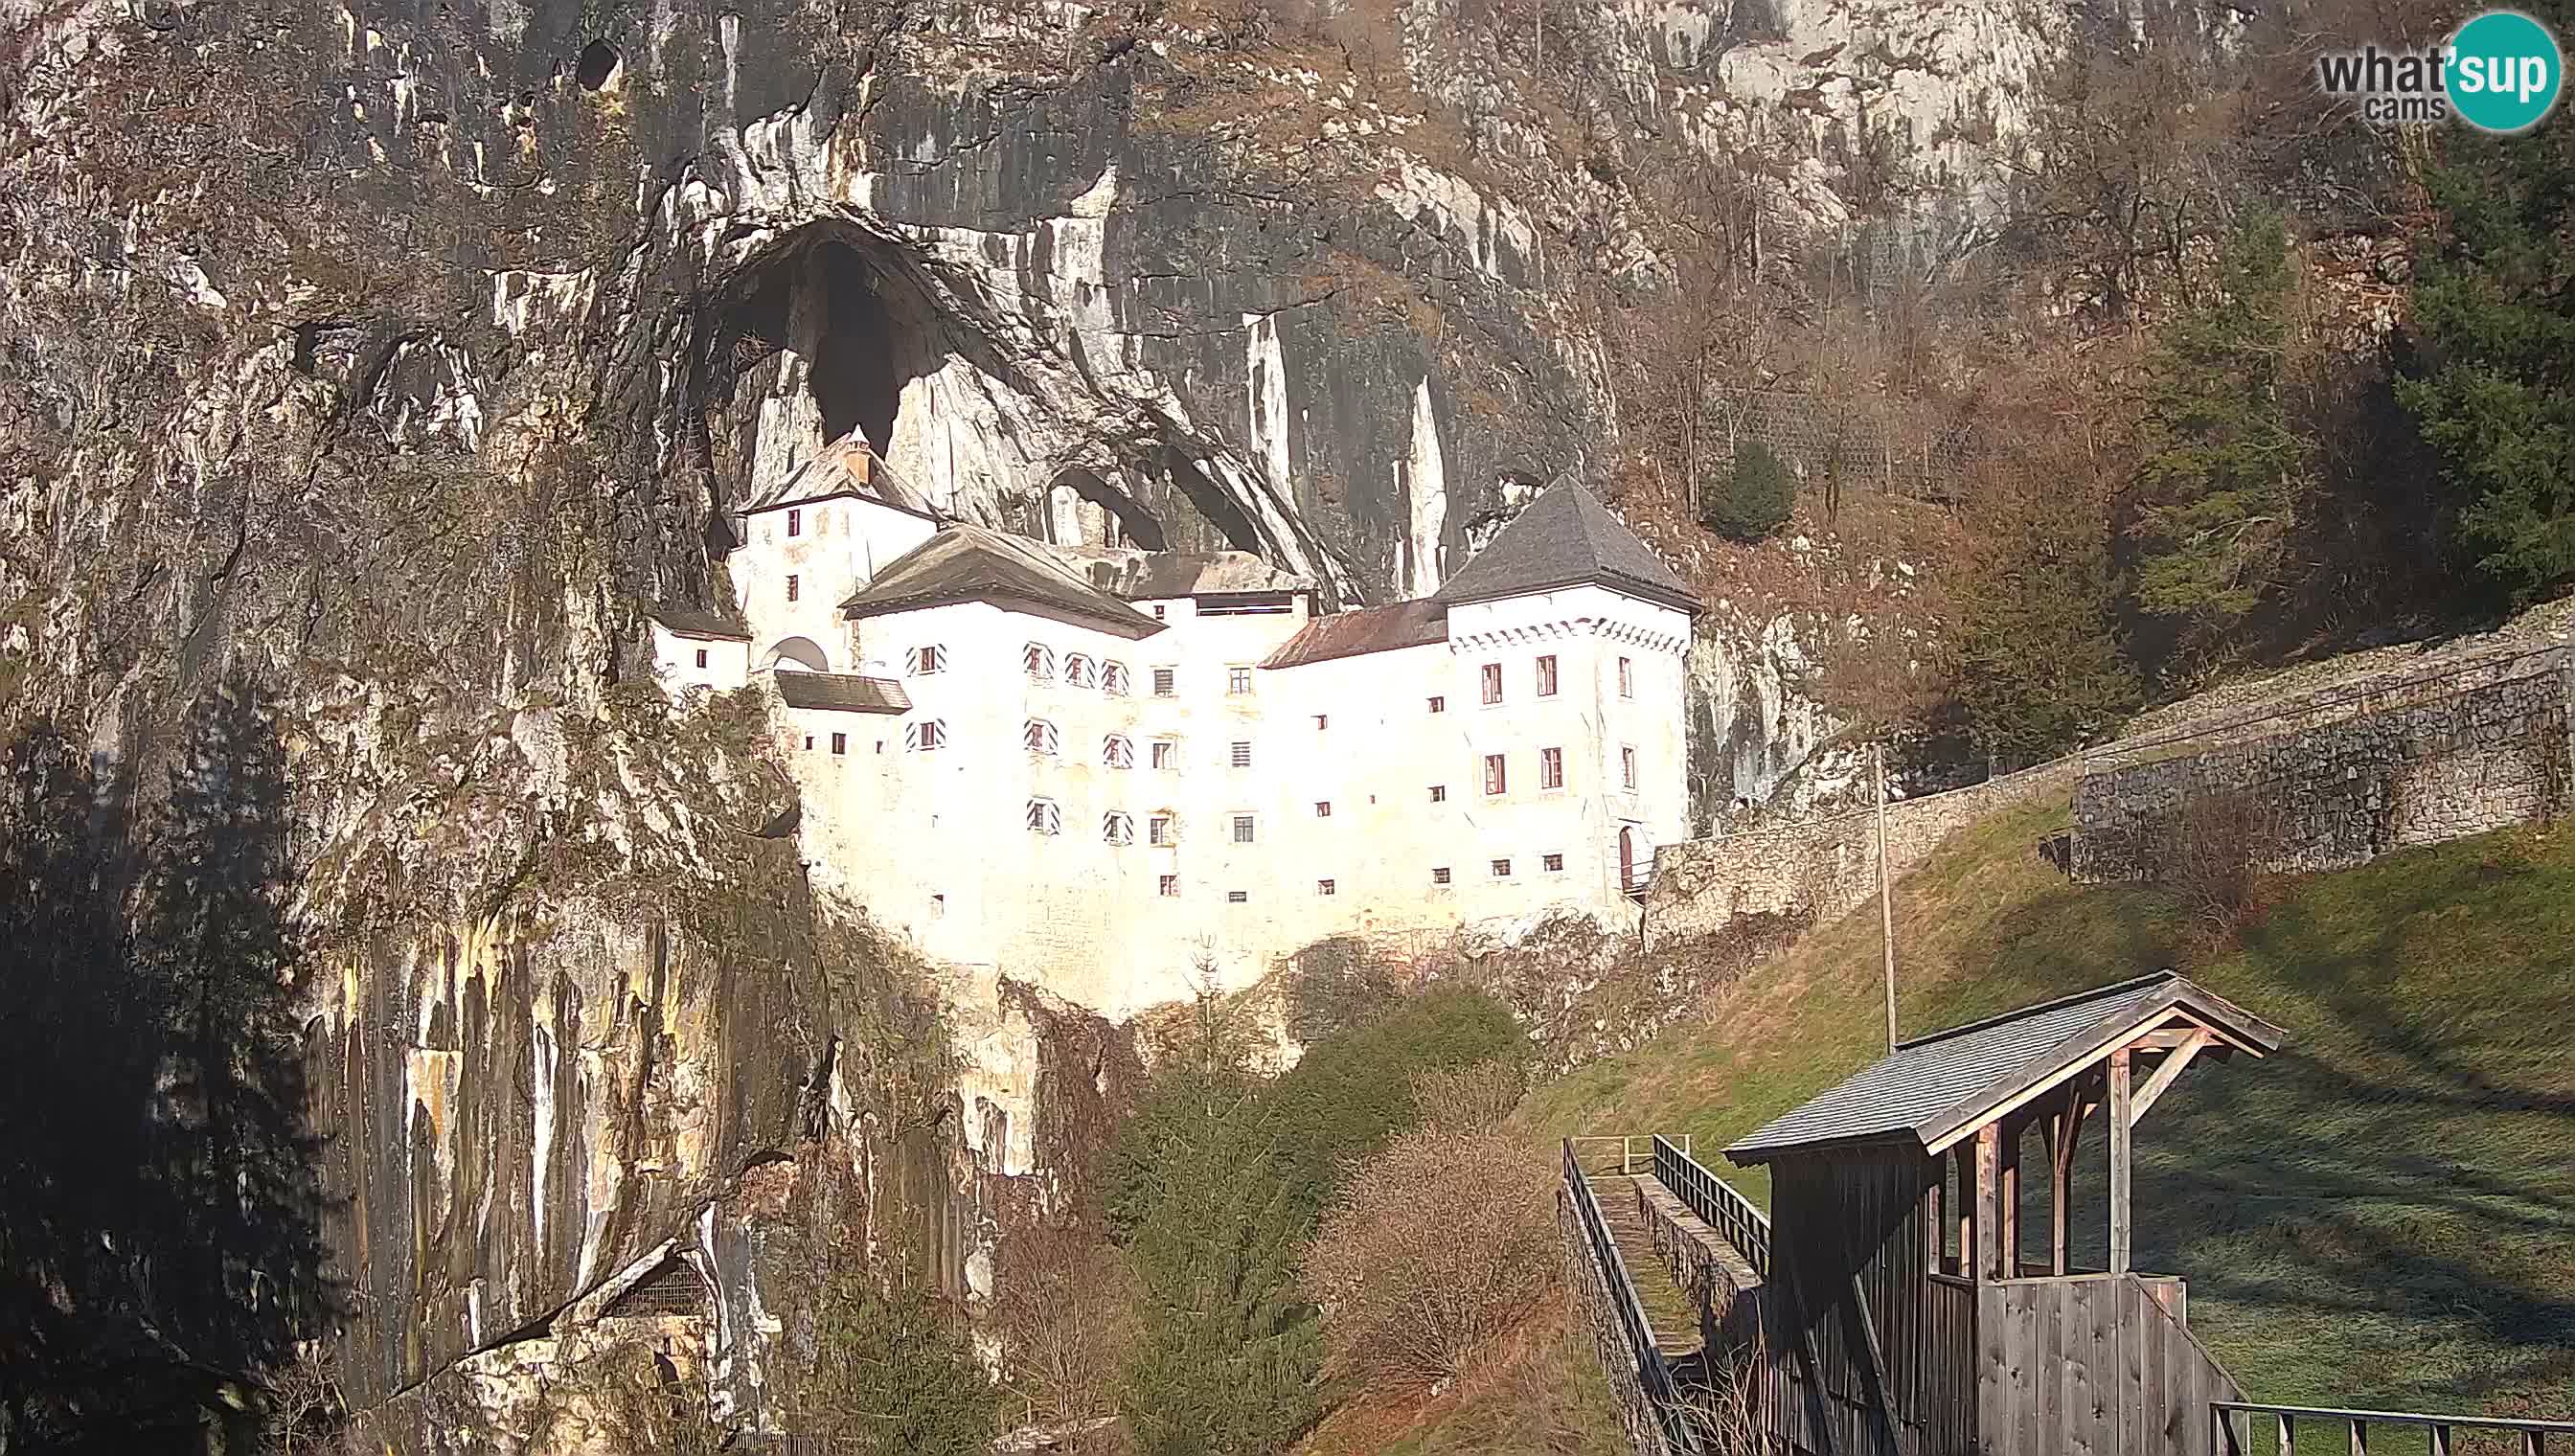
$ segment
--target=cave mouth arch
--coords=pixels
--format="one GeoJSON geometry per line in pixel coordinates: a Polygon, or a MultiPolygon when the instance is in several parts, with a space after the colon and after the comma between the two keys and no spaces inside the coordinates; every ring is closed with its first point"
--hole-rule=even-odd
{"type": "Polygon", "coordinates": [[[1068,537],[1068,522],[1078,521],[1084,505],[1096,512],[1101,544],[1112,547],[1131,546],[1151,553],[1168,550],[1167,534],[1161,521],[1143,501],[1107,481],[1090,468],[1076,466],[1060,472],[1049,487],[1045,505],[1046,539],[1055,544],[1086,544],[1094,529],[1076,526],[1068,537]]]}

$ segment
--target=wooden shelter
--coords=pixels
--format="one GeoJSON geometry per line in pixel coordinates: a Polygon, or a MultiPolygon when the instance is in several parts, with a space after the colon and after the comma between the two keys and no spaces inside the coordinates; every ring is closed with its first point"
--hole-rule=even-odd
{"type": "Polygon", "coordinates": [[[1773,1179],[1771,1273],[1762,1291],[1761,1411],[1773,1447],[1800,1452],[1902,1456],[2206,1453],[2212,1436],[2207,1401],[2241,1393],[2187,1333],[2182,1280],[2132,1271],[2131,1134],[2145,1114],[2195,1061],[2264,1055],[2282,1044],[2278,1028],[2168,970],[1919,1038],[1727,1148],[1736,1164],[1768,1164],[1773,1179]],[[2078,1152],[2095,1117],[2107,1124],[2107,1269],[2073,1268],[2069,1222],[2078,1152]]]}

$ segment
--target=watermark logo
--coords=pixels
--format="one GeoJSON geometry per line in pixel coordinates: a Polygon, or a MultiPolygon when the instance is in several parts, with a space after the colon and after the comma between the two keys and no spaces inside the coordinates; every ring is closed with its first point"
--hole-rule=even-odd
{"type": "Polygon", "coordinates": [[[2383,49],[2373,44],[2358,50],[2329,52],[2317,58],[2319,85],[2328,96],[2359,100],[2365,121],[2388,124],[2423,124],[2455,117],[2480,130],[2504,134],[2520,132],[2540,122],[2554,106],[2563,84],[2563,56],[2556,38],[2543,24],[2519,12],[2495,9],[2472,17],[2440,48],[2431,50],[2383,49]]]}

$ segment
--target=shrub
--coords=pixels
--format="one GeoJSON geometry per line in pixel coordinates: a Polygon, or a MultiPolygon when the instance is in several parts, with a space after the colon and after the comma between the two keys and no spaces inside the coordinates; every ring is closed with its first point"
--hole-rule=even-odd
{"type": "Polygon", "coordinates": [[[2278,805],[2255,792],[2231,791],[2194,796],[2157,824],[2148,851],[2154,877],[2180,898],[2196,926],[2213,945],[2227,944],[2262,902],[2271,864],[2284,841],[2278,805]]]}
{"type": "Polygon", "coordinates": [[[1311,1246],[1305,1266],[1306,1291],[1325,1308],[1326,1370],[1427,1387],[1452,1379],[1467,1369],[1548,1296],[1557,1260],[1548,1169],[1523,1141],[1494,1130],[1455,1133],[1423,1127],[1398,1137],[1358,1166],[1311,1246]]]}
{"type": "Polygon", "coordinates": [[[1455,1134],[1491,1129],[1505,1120],[1525,1092],[1529,1081],[1524,1064],[1515,1058],[1492,1058],[1456,1068],[1436,1068],[1414,1077],[1413,1101],[1419,1112],[1420,1129],[1455,1134]]]}
{"type": "Polygon", "coordinates": [[[1756,440],[1739,445],[1730,471],[1710,479],[1701,491],[1700,520],[1707,528],[1736,541],[1753,542],[1771,535],[1791,517],[1795,498],[1795,480],[1786,467],[1768,447],[1756,440]]]}
{"type": "Polygon", "coordinates": [[[836,1250],[815,1294],[813,1347],[797,1376],[791,1414],[799,1434],[828,1438],[836,1452],[974,1456],[987,1452],[996,1428],[1000,1397],[976,1352],[967,1321],[905,1258],[890,1258],[891,1278],[879,1278],[856,1247],[846,1244],[836,1250]]]}
{"type": "Polygon", "coordinates": [[[1003,1243],[997,1258],[992,1330],[999,1342],[1005,1387],[1015,1402],[1014,1420],[1027,1425],[1063,1425],[1116,1413],[1119,1377],[1138,1338],[1135,1280],[1118,1250],[1083,1229],[1047,1226],[1013,1232],[1003,1243]]]}

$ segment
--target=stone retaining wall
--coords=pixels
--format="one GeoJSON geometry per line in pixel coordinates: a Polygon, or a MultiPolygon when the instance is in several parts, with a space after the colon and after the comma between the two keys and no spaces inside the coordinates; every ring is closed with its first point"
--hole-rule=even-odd
{"type": "Polygon", "coordinates": [[[1657,1255],[1662,1259],[1677,1287],[1690,1299],[1699,1316],[1699,1333],[1711,1367],[1751,1346],[1759,1336],[1759,1277],[1723,1234],[1691,1211],[1677,1196],[1652,1177],[1636,1179],[1636,1194],[1657,1255]]]}
{"type": "Polygon", "coordinates": [[[2319,722],[2293,722],[2272,736],[2158,757],[2130,753],[2129,760],[2106,765],[2097,758],[2075,788],[2072,871],[2079,880],[2100,881],[2151,877],[2172,844],[2200,828],[2184,819],[2189,805],[2241,801],[2267,868],[2305,871],[2353,866],[2397,847],[2442,841],[2555,815],[2566,808],[2570,771],[2567,660],[2556,654],[2519,660],[2521,676],[2464,680],[2470,685],[2435,699],[2319,722]]]}
{"type": "Polygon", "coordinates": [[[1558,1188],[1557,1215],[1567,1297],[1578,1326],[1588,1334],[1600,1369],[1607,1378],[1620,1418],[1636,1456],[1674,1456],[1621,1325],[1605,1271],[1593,1257],[1569,1188],[1558,1188]]]}

